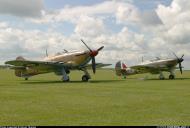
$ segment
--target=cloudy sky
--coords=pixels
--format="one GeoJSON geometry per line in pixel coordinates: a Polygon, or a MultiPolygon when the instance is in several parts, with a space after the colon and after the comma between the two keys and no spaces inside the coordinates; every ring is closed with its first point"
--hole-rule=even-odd
{"type": "Polygon", "coordinates": [[[45,57],[45,49],[48,49],[50,55],[51,54],[62,51],[63,49],[72,50],[82,50],[86,49],[80,41],[82,38],[91,47],[95,49],[103,45],[105,48],[97,57],[98,62],[110,63],[115,64],[115,61],[122,60],[130,66],[141,62],[142,55],[146,59],[152,59],[155,57],[174,57],[171,52],[174,51],[179,57],[183,54],[185,54],[183,65],[187,70],[190,63],[190,0],[108,0],[15,0],[0,0],[0,63],[2,64],[7,60],[14,59],[20,55],[24,56],[25,58],[38,59],[45,57]]]}

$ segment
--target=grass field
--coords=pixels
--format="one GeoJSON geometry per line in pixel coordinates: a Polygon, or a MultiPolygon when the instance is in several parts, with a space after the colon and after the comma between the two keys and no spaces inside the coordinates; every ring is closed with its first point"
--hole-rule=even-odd
{"type": "Polygon", "coordinates": [[[14,76],[13,71],[7,70],[0,70],[0,125],[190,125],[190,71],[184,71],[183,76],[176,72],[177,78],[176,80],[157,80],[158,76],[147,74],[147,79],[141,79],[146,75],[136,75],[128,77],[126,80],[116,77],[114,71],[110,70],[98,70],[96,75],[92,75],[93,79],[87,83],[80,82],[81,80],[82,72],[77,71],[70,74],[71,82],[69,83],[62,83],[59,77],[52,74],[48,74],[36,76],[26,81],[23,80],[14,76]]]}

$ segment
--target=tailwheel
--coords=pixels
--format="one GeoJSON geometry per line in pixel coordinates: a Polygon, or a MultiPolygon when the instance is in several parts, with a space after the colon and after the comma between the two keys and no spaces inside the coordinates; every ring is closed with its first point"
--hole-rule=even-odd
{"type": "Polygon", "coordinates": [[[175,79],[175,76],[173,75],[169,75],[169,79],[175,79]]]}
{"type": "Polygon", "coordinates": [[[85,75],[82,76],[82,81],[84,82],[88,82],[89,78],[90,80],[89,76],[85,75]]]}

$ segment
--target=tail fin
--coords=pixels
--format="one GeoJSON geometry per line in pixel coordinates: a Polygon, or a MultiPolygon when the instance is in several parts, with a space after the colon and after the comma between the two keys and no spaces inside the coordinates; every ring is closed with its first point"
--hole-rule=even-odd
{"type": "Polygon", "coordinates": [[[127,74],[126,72],[127,66],[123,63],[120,61],[118,61],[115,66],[115,71],[117,76],[124,76],[125,79],[127,74]]]}

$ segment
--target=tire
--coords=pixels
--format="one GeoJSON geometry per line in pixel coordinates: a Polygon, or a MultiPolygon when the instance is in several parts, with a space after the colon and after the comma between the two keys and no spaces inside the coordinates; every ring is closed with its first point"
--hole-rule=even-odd
{"type": "Polygon", "coordinates": [[[175,76],[173,75],[169,75],[169,79],[175,79],[175,76]]]}
{"type": "Polygon", "coordinates": [[[89,78],[87,75],[83,75],[82,78],[83,83],[84,82],[88,82],[89,78]]]}

